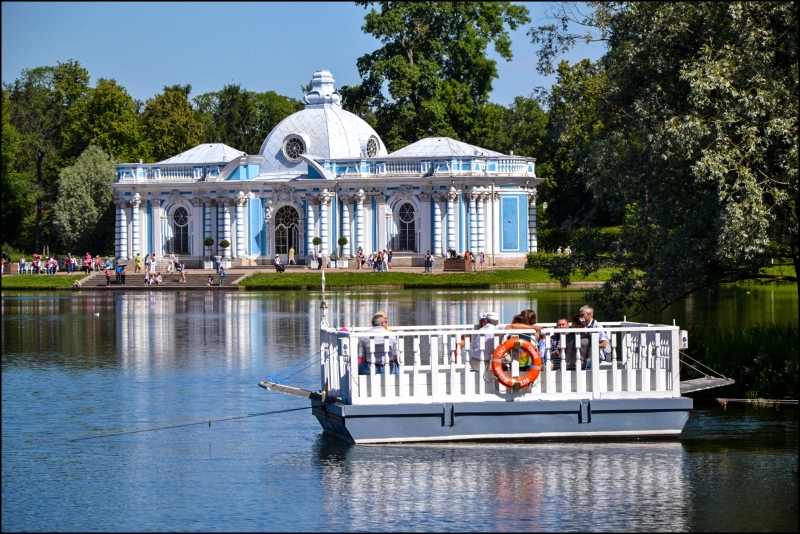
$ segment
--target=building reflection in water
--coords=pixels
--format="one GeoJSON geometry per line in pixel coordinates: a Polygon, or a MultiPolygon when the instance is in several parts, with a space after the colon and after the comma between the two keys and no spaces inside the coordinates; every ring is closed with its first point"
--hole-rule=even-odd
{"type": "MultiPolygon", "coordinates": [[[[135,365],[147,373],[149,365],[162,366],[166,359],[174,359],[180,366],[191,359],[189,352],[214,350],[229,367],[248,366],[251,358],[259,354],[284,359],[288,365],[318,351],[321,293],[285,292],[281,294],[248,293],[223,293],[210,291],[203,293],[152,292],[144,294],[120,294],[116,304],[116,339],[121,363],[125,366],[135,365]]],[[[390,316],[393,324],[473,324],[481,311],[501,310],[503,317],[515,314],[522,308],[536,305],[536,301],[523,298],[510,299],[506,296],[471,296],[468,301],[463,294],[455,293],[393,296],[383,293],[328,292],[326,296],[329,324],[337,327],[368,326],[375,311],[384,309],[390,316]]]]}
{"type": "Polygon", "coordinates": [[[686,530],[689,524],[691,507],[682,458],[685,450],[678,442],[622,443],[451,444],[415,446],[343,446],[325,438],[317,444],[317,459],[320,464],[323,487],[320,497],[327,512],[344,514],[342,528],[369,529],[374,519],[390,513],[395,521],[406,516],[412,530],[440,529],[446,524],[448,530],[472,530],[479,524],[482,530],[501,531],[580,530],[686,530]],[[341,511],[341,495],[359,506],[341,511]]]}

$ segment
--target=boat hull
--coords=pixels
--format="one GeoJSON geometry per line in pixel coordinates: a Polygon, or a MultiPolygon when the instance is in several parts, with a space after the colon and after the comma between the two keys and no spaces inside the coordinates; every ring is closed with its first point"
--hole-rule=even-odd
{"type": "Polygon", "coordinates": [[[358,444],[415,442],[460,441],[603,439],[678,438],[693,406],[692,398],[674,397],[669,398],[594,400],[543,400],[519,402],[468,402],[380,405],[350,405],[312,400],[312,411],[326,432],[358,444]]]}

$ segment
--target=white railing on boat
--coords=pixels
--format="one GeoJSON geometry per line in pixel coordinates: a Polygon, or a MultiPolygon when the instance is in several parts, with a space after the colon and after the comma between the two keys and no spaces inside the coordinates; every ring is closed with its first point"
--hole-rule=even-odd
{"type": "MultiPolygon", "coordinates": [[[[680,331],[678,326],[658,325],[642,323],[618,322],[604,324],[602,329],[555,329],[554,323],[541,323],[546,339],[546,354],[547,364],[533,385],[520,391],[514,391],[493,379],[485,380],[483,372],[473,372],[470,365],[471,337],[478,333],[472,325],[442,326],[393,326],[390,334],[396,337],[399,355],[399,374],[383,374],[374,374],[374,366],[370,365],[371,375],[358,375],[358,343],[361,338],[372,338],[368,360],[374,364],[374,346],[385,341],[384,336],[377,337],[366,328],[357,327],[342,331],[332,328],[321,328],[321,389],[339,398],[346,404],[395,404],[464,401],[506,401],[584,399],[658,398],[680,396],[679,363],[680,331]],[[568,337],[589,334],[590,355],[600,355],[599,341],[601,331],[605,332],[611,347],[610,357],[599,365],[597,356],[592,357],[591,369],[581,370],[580,359],[574,371],[566,370],[565,360],[561,358],[561,370],[551,370],[552,360],[549,350],[551,335],[561,336],[561,347],[566,347],[568,337]]],[[[491,330],[493,336],[499,336],[496,347],[506,335],[533,334],[533,330],[491,330]]],[[[575,344],[580,347],[580,337],[573,337],[575,344]]]]}

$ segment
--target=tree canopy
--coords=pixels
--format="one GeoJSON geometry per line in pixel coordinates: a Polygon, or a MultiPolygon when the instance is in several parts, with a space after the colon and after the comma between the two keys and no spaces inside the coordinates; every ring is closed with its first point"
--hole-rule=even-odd
{"type": "Polygon", "coordinates": [[[69,248],[98,250],[95,238],[100,235],[113,233],[114,226],[113,211],[113,194],[109,186],[115,181],[115,163],[112,157],[96,145],[90,145],[78,158],[74,165],[64,168],[60,174],[58,198],[54,210],[54,227],[63,244],[69,248]],[[102,225],[101,219],[106,215],[102,225]]]}
{"type": "Polygon", "coordinates": [[[147,139],[153,161],[162,161],[197,145],[202,141],[204,129],[200,121],[196,118],[185,91],[180,88],[176,91],[166,88],[163,93],[147,100],[141,116],[141,123],[147,139]]]}
{"type": "Polygon", "coordinates": [[[362,108],[364,100],[375,112],[377,129],[390,151],[425,137],[446,136],[467,140],[488,100],[493,81],[498,75],[495,61],[487,57],[487,47],[491,42],[499,56],[509,61],[512,56],[508,31],[530,21],[527,8],[506,2],[356,2],[365,7],[380,6],[380,12],[373,8],[366,14],[363,30],[383,42],[382,48],[358,58],[357,64],[362,80],[359,88],[346,88],[352,107],[362,108]],[[353,96],[359,96],[363,102],[359,102],[353,96]]]}
{"type": "MultiPolygon", "coordinates": [[[[624,246],[631,253],[618,256],[623,271],[601,289],[588,292],[591,301],[615,314],[651,305],[661,308],[701,288],[718,283],[745,279],[778,280],[758,272],[771,255],[792,255],[796,271],[800,269],[800,229],[798,225],[797,48],[797,4],[793,2],[730,2],[622,3],[600,2],[592,4],[594,12],[581,21],[596,32],[586,37],[607,39],[609,49],[599,65],[604,77],[593,121],[602,126],[574,158],[594,196],[625,215],[622,233],[624,246]]],[[[552,63],[557,44],[571,42],[562,27],[550,26],[533,31],[534,42],[540,43],[540,68],[546,70],[552,63]]],[[[602,251],[588,242],[578,244],[572,268],[596,269],[602,251]]],[[[565,111],[579,117],[587,108],[574,104],[565,111]]],[[[567,283],[571,269],[556,272],[567,283]]]]}

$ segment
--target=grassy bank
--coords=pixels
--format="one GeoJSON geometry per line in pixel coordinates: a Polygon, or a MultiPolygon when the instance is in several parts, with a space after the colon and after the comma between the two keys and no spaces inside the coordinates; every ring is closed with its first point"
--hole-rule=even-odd
{"type": "Polygon", "coordinates": [[[63,275],[14,275],[2,277],[2,289],[6,290],[13,289],[53,289],[57,288],[70,287],[74,284],[75,280],[81,280],[87,276],[86,274],[63,275]]]}
{"type": "MultiPolygon", "coordinates": [[[[798,399],[798,326],[794,323],[779,324],[764,324],[742,329],[715,333],[703,330],[690,332],[689,339],[693,340],[693,347],[687,351],[689,355],[725,376],[734,379],[737,383],[723,388],[700,392],[697,396],[710,397],[780,399],[798,399]]],[[[698,374],[685,366],[681,370],[681,379],[699,378],[698,374]]]]}
{"type": "MultiPolygon", "coordinates": [[[[556,283],[548,274],[546,269],[532,269],[502,270],[498,269],[471,273],[445,273],[429,274],[404,272],[340,271],[325,271],[326,288],[389,287],[401,289],[419,289],[428,288],[483,289],[493,287],[514,287],[532,284],[556,283]]],[[[316,289],[321,287],[321,276],[319,271],[311,270],[300,272],[287,272],[280,275],[273,273],[257,273],[243,280],[239,285],[251,290],[286,289],[316,289]]],[[[601,282],[609,278],[611,270],[605,270],[592,276],[575,278],[573,282],[601,282]]]]}

